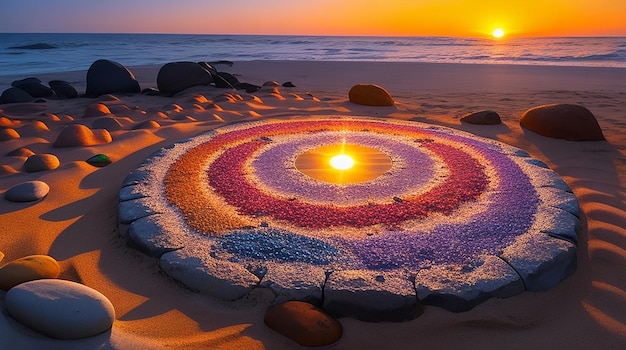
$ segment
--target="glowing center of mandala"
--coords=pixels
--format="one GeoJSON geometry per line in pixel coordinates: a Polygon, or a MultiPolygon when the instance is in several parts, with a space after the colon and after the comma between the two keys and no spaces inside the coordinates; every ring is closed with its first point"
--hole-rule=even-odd
{"type": "Polygon", "coordinates": [[[295,161],[295,167],[304,174],[316,180],[337,184],[346,184],[366,182],[377,178],[391,169],[392,165],[392,161],[389,156],[377,149],[369,147],[353,144],[345,144],[324,145],[307,151],[299,155],[295,161]]]}
{"type": "Polygon", "coordinates": [[[334,156],[330,159],[329,163],[334,169],[342,171],[347,170],[353,167],[354,166],[354,162],[353,158],[348,155],[344,154],[340,154],[335,156],[334,156]]]}

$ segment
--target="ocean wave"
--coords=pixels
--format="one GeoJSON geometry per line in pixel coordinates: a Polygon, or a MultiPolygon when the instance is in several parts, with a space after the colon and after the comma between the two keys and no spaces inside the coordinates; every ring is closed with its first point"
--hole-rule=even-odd
{"type": "Polygon", "coordinates": [[[36,43],[34,44],[30,44],[20,45],[8,47],[8,49],[31,50],[40,50],[51,49],[55,49],[58,47],[57,46],[46,43],[36,43]]]}

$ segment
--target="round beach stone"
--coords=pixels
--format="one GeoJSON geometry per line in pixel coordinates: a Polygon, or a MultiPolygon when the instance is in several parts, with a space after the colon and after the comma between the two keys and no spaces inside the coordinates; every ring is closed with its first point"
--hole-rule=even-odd
{"type": "Polygon", "coordinates": [[[115,309],[109,300],[99,292],[89,287],[72,281],[53,279],[43,279],[24,283],[9,290],[5,297],[5,305],[9,314],[20,323],[50,337],[61,339],[80,339],[94,336],[104,332],[111,328],[115,318],[115,309]]]}
{"type": "Polygon", "coordinates": [[[63,99],[69,99],[78,97],[78,93],[75,88],[65,81],[61,80],[52,80],[48,82],[50,87],[55,93],[58,98],[63,99]]]}
{"type": "Polygon", "coordinates": [[[140,123],[133,127],[133,129],[137,130],[140,129],[157,129],[161,127],[161,126],[157,121],[151,120],[147,120],[140,123]]]}
{"type": "Polygon", "coordinates": [[[31,255],[10,262],[0,268],[0,289],[4,290],[8,290],[22,283],[34,280],[42,279],[57,278],[60,273],[60,268],[58,262],[52,257],[45,255],[31,255]]]}
{"type": "Polygon", "coordinates": [[[289,301],[284,303],[273,306],[267,312],[264,319],[265,324],[272,329],[279,333],[303,346],[312,347],[327,346],[335,343],[342,337],[342,325],[322,310],[308,303],[299,301],[289,301]]]}
{"type": "Polygon", "coordinates": [[[79,124],[72,124],[65,127],[54,142],[54,147],[66,147],[89,146],[109,143],[113,140],[110,134],[106,129],[97,129],[93,130],[85,125],[79,124]]]}
{"type": "Polygon", "coordinates": [[[101,103],[92,103],[86,107],[84,117],[86,118],[93,117],[106,116],[111,114],[111,112],[107,106],[101,103]]]}
{"type": "Polygon", "coordinates": [[[35,154],[27,158],[23,166],[24,170],[29,173],[42,171],[53,170],[60,166],[60,161],[55,155],[51,154],[35,154]]]}
{"type": "Polygon", "coordinates": [[[10,128],[1,128],[0,131],[0,141],[6,141],[20,138],[20,134],[14,129],[10,128]]]}
{"type": "Polygon", "coordinates": [[[193,86],[204,85],[208,85],[214,81],[211,74],[200,65],[194,62],[171,62],[173,63],[168,63],[161,67],[157,76],[157,85],[160,92],[165,94],[172,95],[193,86]]]}
{"type": "Polygon", "coordinates": [[[389,92],[382,87],[374,84],[357,84],[350,89],[349,94],[349,100],[354,103],[362,105],[373,106],[393,106],[395,102],[389,92]]]}
{"type": "Polygon", "coordinates": [[[131,71],[119,63],[109,60],[101,59],[94,62],[90,67],[87,73],[86,82],[87,82],[86,95],[91,97],[95,97],[106,94],[113,93],[136,93],[140,92],[140,85],[131,71]]]}
{"type": "Polygon", "coordinates": [[[25,147],[20,147],[8,153],[7,156],[16,157],[28,157],[34,155],[35,153],[31,150],[25,147]]]}
{"type": "Polygon", "coordinates": [[[19,88],[15,87],[11,87],[3,91],[0,97],[0,104],[13,103],[24,103],[33,101],[34,97],[29,94],[25,91],[19,88]]]}
{"type": "Polygon", "coordinates": [[[605,138],[599,125],[595,117],[586,107],[572,104],[553,104],[534,107],[524,112],[521,117],[520,121],[520,125],[527,129],[547,137],[572,141],[604,141],[605,138]]]}
{"type": "Polygon", "coordinates": [[[98,154],[93,156],[86,160],[87,163],[93,166],[98,167],[103,167],[108,165],[112,163],[109,157],[103,154],[98,154]]]}
{"type": "Polygon", "coordinates": [[[44,182],[35,180],[22,183],[14,186],[8,190],[5,194],[5,199],[14,202],[27,202],[39,200],[47,195],[49,191],[49,186],[44,182]]]}
{"type": "Polygon", "coordinates": [[[112,117],[104,117],[96,119],[92,124],[93,129],[105,129],[110,132],[116,131],[122,129],[123,127],[122,123],[117,119],[112,117]]]}
{"type": "Polygon", "coordinates": [[[0,165],[0,175],[6,175],[18,173],[18,171],[11,166],[6,164],[2,164],[4,165],[0,165]]]}
{"type": "Polygon", "coordinates": [[[492,125],[501,124],[501,119],[498,113],[494,111],[490,110],[485,110],[483,111],[475,112],[467,114],[460,119],[462,121],[470,124],[485,125],[492,125]]]}
{"type": "Polygon", "coordinates": [[[19,88],[25,91],[30,95],[35,98],[40,97],[49,97],[54,95],[54,91],[50,88],[42,84],[40,79],[32,77],[19,80],[13,81],[11,85],[15,87],[19,88]]]}

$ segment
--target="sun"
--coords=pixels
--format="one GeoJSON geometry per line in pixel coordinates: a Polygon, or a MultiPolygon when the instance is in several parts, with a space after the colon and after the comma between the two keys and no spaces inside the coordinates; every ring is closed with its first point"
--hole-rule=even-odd
{"type": "Polygon", "coordinates": [[[501,28],[497,28],[493,30],[492,35],[495,38],[502,38],[505,34],[504,30],[501,28]]]}
{"type": "Polygon", "coordinates": [[[354,162],[353,158],[348,155],[344,154],[340,154],[335,156],[330,159],[330,164],[334,169],[339,170],[341,171],[350,169],[354,166],[354,162]]]}

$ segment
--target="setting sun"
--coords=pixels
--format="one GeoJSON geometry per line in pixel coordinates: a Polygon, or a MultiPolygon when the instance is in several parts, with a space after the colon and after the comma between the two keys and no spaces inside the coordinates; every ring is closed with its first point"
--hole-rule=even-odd
{"type": "Polygon", "coordinates": [[[495,38],[501,38],[505,35],[504,30],[500,28],[497,28],[493,30],[492,35],[495,38]]]}
{"type": "Polygon", "coordinates": [[[341,170],[347,170],[353,167],[354,165],[354,160],[349,156],[344,154],[340,154],[335,156],[330,159],[330,164],[334,169],[341,170]]]}

